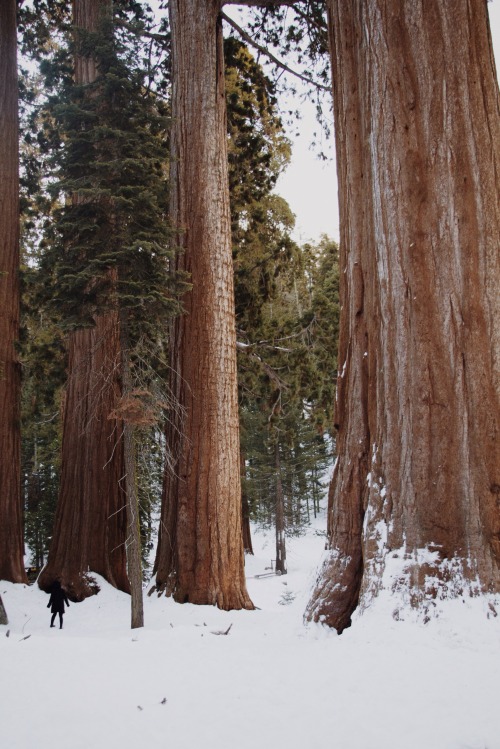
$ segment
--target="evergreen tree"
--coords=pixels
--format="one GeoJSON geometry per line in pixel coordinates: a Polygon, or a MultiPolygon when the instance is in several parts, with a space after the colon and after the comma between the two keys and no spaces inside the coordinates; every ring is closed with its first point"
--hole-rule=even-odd
{"type": "Polygon", "coordinates": [[[298,247],[290,237],[294,218],[286,202],[271,191],[289,158],[290,150],[277,109],[274,84],[263,73],[246,46],[230,37],[225,41],[231,204],[236,310],[239,345],[238,361],[242,442],[242,494],[249,507],[250,515],[265,522],[275,522],[278,496],[284,496],[283,516],[289,533],[301,527],[308,517],[309,500],[317,508],[319,478],[332,454],[330,438],[336,365],[336,344],[338,328],[338,267],[336,247],[326,236],[315,246],[298,247]]]}
{"type": "Polygon", "coordinates": [[[246,461],[245,490],[254,517],[266,522],[273,519],[273,509],[282,491],[284,498],[283,515],[288,532],[299,531],[310,518],[310,506],[316,511],[322,476],[331,460],[332,450],[331,434],[332,430],[330,397],[334,396],[338,315],[338,270],[336,246],[325,237],[318,247],[306,246],[276,279],[276,291],[271,299],[262,304],[260,312],[262,325],[253,331],[255,337],[240,347],[240,370],[243,449],[246,461]],[[282,488],[277,485],[278,465],[282,488]]]}
{"type": "Polygon", "coordinates": [[[25,511],[25,541],[30,553],[30,565],[39,571],[46,562],[53,530],[60,476],[60,446],[61,434],[60,411],[64,384],[66,379],[64,342],[61,330],[44,309],[36,308],[31,292],[36,284],[27,279],[37,272],[25,267],[24,276],[26,290],[23,297],[22,358],[23,370],[22,407],[22,488],[25,511]]]}
{"type": "MultiPolygon", "coordinates": [[[[136,366],[144,351],[162,353],[165,321],[178,310],[176,280],[169,274],[170,236],[166,219],[166,130],[168,121],[166,108],[152,90],[145,85],[145,71],[139,64],[136,36],[131,37],[136,47],[121,43],[111,17],[105,17],[94,30],[78,30],[76,42],[80,56],[91,60],[97,74],[74,85],[65,80],[62,95],[53,101],[52,115],[63,138],[57,160],[56,182],[50,187],[55,207],[42,262],[42,274],[51,278],[47,303],[57,306],[64,326],[68,331],[98,330],[100,320],[108,320],[110,325],[99,334],[120,342],[120,355],[106,365],[120,374],[120,388],[103,414],[127,448],[124,452],[125,468],[115,479],[120,482],[125,472],[125,496],[130,499],[127,543],[129,562],[134,547],[134,564],[129,567],[129,578],[133,569],[137,604],[141,596],[140,550],[136,479],[135,430],[151,426],[152,407],[158,417],[165,402],[152,404],[150,383],[157,377],[152,362],[144,380],[144,367],[136,366]],[[135,380],[135,371],[141,372],[141,382],[135,380]]],[[[133,626],[141,626],[142,616],[133,606],[133,626]]]]}

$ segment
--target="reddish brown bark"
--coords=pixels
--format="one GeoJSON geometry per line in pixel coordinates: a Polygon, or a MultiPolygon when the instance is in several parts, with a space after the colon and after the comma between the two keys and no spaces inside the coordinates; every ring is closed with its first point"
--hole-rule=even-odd
{"type": "MultiPolygon", "coordinates": [[[[118,315],[111,312],[95,317],[95,328],[75,330],[68,337],[68,384],[65,398],[61,466],[61,482],[53,537],[47,563],[39,578],[39,586],[48,590],[54,578],[59,577],[64,588],[72,598],[79,600],[95,592],[95,586],[87,576],[87,571],[98,573],[120,590],[130,591],[126,570],[126,497],[121,485],[124,473],[122,422],[108,419],[120,395],[120,349],[118,315]]],[[[94,31],[101,13],[111,5],[107,0],[73,0],[74,26],[94,31]]],[[[88,83],[95,79],[96,67],[93,61],[78,55],[75,61],[75,78],[77,83],[88,83]]]]}
{"type": "Polygon", "coordinates": [[[24,554],[20,478],[20,367],[15,347],[19,334],[19,177],[18,150],[18,96],[17,63],[16,0],[5,0],[0,6],[0,255],[0,505],[0,578],[15,582],[27,582],[23,558],[24,554]]]}
{"type": "Polygon", "coordinates": [[[341,220],[341,331],[336,419],[338,426],[338,457],[332,485],[329,524],[331,552],[325,564],[307,614],[342,631],[359,601],[365,607],[382,586],[391,585],[401,600],[423,608],[432,599],[500,589],[500,294],[500,211],[498,195],[500,164],[500,107],[485,3],[457,0],[449,2],[329,0],[341,220]],[[399,579],[383,576],[401,558],[399,579]]]}
{"type": "Polygon", "coordinates": [[[80,600],[96,591],[93,584],[87,580],[86,573],[90,571],[100,574],[113,585],[124,591],[129,591],[125,555],[126,521],[125,495],[121,485],[124,473],[122,430],[121,423],[107,418],[121,394],[118,377],[120,367],[118,322],[116,316],[110,314],[96,318],[96,328],[75,331],[68,338],[68,381],[64,407],[61,477],[61,482],[53,537],[47,563],[39,578],[39,586],[47,590],[56,576],[60,578],[63,586],[72,598],[80,600]]]}
{"type": "Polygon", "coordinates": [[[225,609],[253,608],[246,590],[241,527],[241,502],[233,281],[227,165],[224,78],[221,30],[217,19],[222,0],[171,0],[170,7],[173,50],[172,221],[183,231],[178,240],[184,249],[179,265],[191,275],[192,289],[184,298],[185,315],[175,321],[170,344],[172,355],[172,390],[179,403],[179,415],[172,420],[167,437],[173,460],[167,467],[156,569],[157,586],[173,594],[177,601],[216,605],[225,609]]]}

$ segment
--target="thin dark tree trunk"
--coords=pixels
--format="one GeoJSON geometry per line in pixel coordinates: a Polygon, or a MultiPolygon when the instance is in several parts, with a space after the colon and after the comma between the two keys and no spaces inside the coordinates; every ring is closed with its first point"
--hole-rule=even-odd
{"type": "Polygon", "coordinates": [[[500,449],[500,276],[498,176],[500,172],[500,108],[486,3],[461,0],[443,2],[329,0],[341,222],[341,326],[336,421],[339,429],[336,462],[329,504],[330,554],[326,561],[307,614],[340,630],[349,625],[354,608],[367,606],[382,587],[392,588],[396,608],[410,604],[426,611],[430,600],[500,590],[500,449]],[[390,576],[388,560],[400,571],[394,578],[390,576]]]}
{"type": "Polygon", "coordinates": [[[24,557],[20,468],[20,368],[15,346],[19,337],[19,217],[18,104],[16,0],[4,0],[0,5],[0,279],[0,516],[0,578],[18,583],[28,582],[24,567],[24,557]]]}
{"type": "MultiPolygon", "coordinates": [[[[119,483],[125,471],[121,423],[108,418],[120,396],[120,370],[121,366],[118,317],[116,312],[95,316],[95,327],[71,332],[68,339],[68,382],[64,405],[61,471],[61,482],[53,536],[47,564],[39,578],[40,588],[49,589],[54,579],[60,576],[63,587],[73,599],[80,600],[96,591],[87,574],[89,570],[103,576],[108,582],[122,590],[130,591],[126,570],[126,497],[119,483]]],[[[74,27],[91,31],[96,29],[101,14],[111,8],[110,0],[73,0],[74,27]]],[[[95,60],[78,53],[75,59],[75,79],[78,84],[92,83],[97,75],[95,60]]],[[[80,200],[80,196],[74,195],[72,200],[80,200]]]]}
{"type": "Polygon", "coordinates": [[[276,494],[275,521],[276,549],[276,559],[275,568],[277,573],[286,574],[287,570],[286,565],[286,550],[285,527],[285,503],[281,472],[281,464],[279,452],[279,444],[277,439],[275,447],[276,494]]]}
{"type": "MultiPolygon", "coordinates": [[[[127,537],[126,546],[128,578],[130,582],[131,598],[131,628],[139,628],[144,626],[144,619],[142,577],[141,545],[136,470],[136,454],[133,422],[124,417],[123,421],[124,467],[125,471],[123,481],[125,490],[127,511],[127,537]]],[[[122,362],[122,390],[124,399],[130,396],[133,388],[130,368],[128,327],[125,312],[120,312],[120,342],[122,362]]]]}
{"type": "Polygon", "coordinates": [[[179,404],[179,417],[174,417],[167,431],[167,442],[173,461],[167,464],[157,558],[155,565],[157,587],[173,594],[176,600],[202,604],[215,604],[224,609],[253,608],[246,589],[241,524],[241,497],[239,455],[239,430],[236,369],[236,344],[227,159],[222,32],[218,18],[222,0],[170,0],[173,65],[172,189],[171,218],[180,231],[179,240],[183,252],[179,260],[180,267],[191,275],[192,289],[183,300],[186,313],[175,321],[170,342],[172,379],[171,388],[179,404]]]}
{"type": "Polygon", "coordinates": [[[248,497],[245,488],[244,480],[245,474],[245,459],[243,451],[240,448],[240,472],[242,480],[242,535],[244,552],[253,555],[253,549],[251,533],[250,518],[250,511],[248,497]]]}

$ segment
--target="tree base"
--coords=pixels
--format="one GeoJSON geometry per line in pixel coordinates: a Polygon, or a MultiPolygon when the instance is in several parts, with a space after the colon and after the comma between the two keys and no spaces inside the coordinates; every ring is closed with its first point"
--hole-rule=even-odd
{"type": "Polygon", "coordinates": [[[240,589],[236,588],[226,591],[206,589],[198,589],[186,590],[182,589],[176,585],[176,581],[171,577],[167,581],[161,582],[157,581],[148,592],[149,596],[156,592],[159,597],[163,595],[167,597],[171,597],[178,603],[190,603],[196,605],[203,605],[216,606],[222,610],[254,610],[255,608],[246,591],[242,592],[240,589]]]}
{"type": "Polygon", "coordinates": [[[0,597],[0,625],[6,625],[8,624],[8,620],[5,608],[2,601],[1,596],[0,597]]]}
{"type": "Polygon", "coordinates": [[[465,603],[484,597],[487,615],[495,617],[500,611],[500,580],[498,572],[490,576],[488,586],[481,585],[478,571],[468,560],[456,556],[452,558],[442,558],[438,547],[430,547],[408,551],[405,547],[395,550],[384,550],[364,563],[363,569],[353,563],[352,557],[341,555],[336,551],[330,551],[320,571],[317,585],[305,614],[307,620],[325,624],[336,629],[339,634],[364,613],[374,608],[385,611],[386,615],[398,621],[410,618],[426,623],[432,618],[438,617],[443,605],[453,601],[465,603]]]}
{"type": "Polygon", "coordinates": [[[62,587],[71,601],[76,602],[80,602],[90,597],[99,593],[100,587],[95,579],[88,573],[80,573],[73,575],[67,574],[63,572],[56,576],[49,574],[42,570],[37,581],[38,587],[46,593],[50,593],[53,583],[57,578],[60,582],[62,587]]]}

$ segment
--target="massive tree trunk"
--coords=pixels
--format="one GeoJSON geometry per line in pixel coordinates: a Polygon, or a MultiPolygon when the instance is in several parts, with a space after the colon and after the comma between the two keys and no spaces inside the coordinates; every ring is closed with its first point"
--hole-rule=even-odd
{"type": "Polygon", "coordinates": [[[47,563],[39,578],[39,586],[47,590],[55,578],[60,577],[62,585],[72,598],[78,601],[96,591],[86,572],[91,571],[100,574],[113,585],[124,591],[130,591],[126,570],[126,497],[120,483],[124,474],[122,427],[120,422],[108,418],[121,394],[119,382],[120,365],[119,354],[119,330],[117,316],[109,314],[96,318],[95,328],[75,331],[69,335],[68,381],[64,404],[61,481],[54,531],[47,563]]]}
{"type": "Polygon", "coordinates": [[[383,587],[394,591],[394,616],[400,606],[409,604],[427,612],[439,599],[500,590],[500,296],[499,208],[500,138],[499,99],[485,2],[422,0],[329,0],[341,219],[341,331],[337,401],[338,455],[331,491],[329,526],[331,549],[308,610],[309,617],[343,630],[357,604],[364,608],[383,587]]]}
{"type": "Polygon", "coordinates": [[[172,390],[179,403],[178,415],[172,418],[167,437],[172,457],[166,471],[158,553],[155,566],[157,587],[173,594],[177,601],[201,604],[215,604],[224,609],[253,608],[246,590],[241,527],[241,502],[236,365],[236,350],[227,161],[222,33],[218,20],[222,0],[170,0],[173,53],[172,203],[171,220],[180,229],[179,241],[183,251],[179,266],[190,274],[193,289],[184,298],[185,314],[175,321],[170,342],[171,353],[172,390]]]}
{"type": "Polygon", "coordinates": [[[3,0],[0,9],[0,258],[0,534],[0,578],[14,582],[27,582],[24,566],[21,489],[20,484],[20,368],[15,346],[19,336],[19,210],[18,111],[16,0],[3,0]]]}
{"type": "MultiPolygon", "coordinates": [[[[122,424],[108,418],[120,396],[120,348],[118,314],[112,312],[96,316],[94,329],[78,329],[68,336],[68,384],[65,396],[60,489],[54,532],[47,564],[39,578],[39,586],[47,590],[57,576],[72,599],[80,600],[96,590],[86,573],[91,571],[99,574],[119,589],[129,591],[125,550],[126,530],[125,494],[120,485],[124,473],[122,424]]],[[[95,31],[101,13],[110,7],[108,0],[73,0],[73,18],[75,27],[95,31]]],[[[78,54],[75,60],[75,81],[80,84],[91,83],[97,75],[95,60],[78,54]]],[[[74,195],[72,200],[80,200],[79,195],[74,195]]]]}

